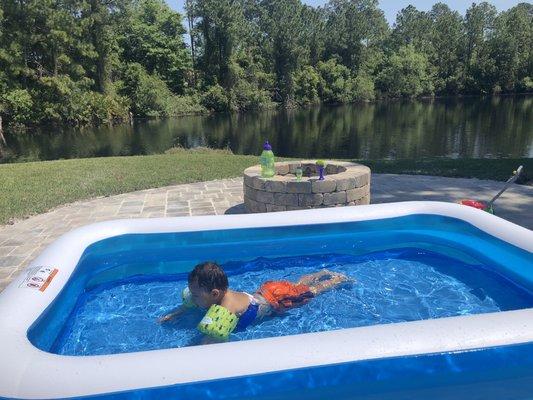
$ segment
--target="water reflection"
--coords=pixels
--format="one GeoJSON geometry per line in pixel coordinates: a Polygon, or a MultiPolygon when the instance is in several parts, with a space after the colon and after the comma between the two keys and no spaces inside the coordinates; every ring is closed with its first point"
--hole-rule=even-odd
{"type": "Polygon", "coordinates": [[[265,139],[269,138],[277,155],[301,157],[370,158],[412,158],[441,156],[459,158],[506,157],[533,157],[533,97],[495,97],[485,99],[473,98],[418,101],[393,101],[332,107],[325,106],[300,110],[254,112],[242,114],[223,114],[144,121],[137,121],[132,125],[78,129],[70,128],[42,128],[32,133],[18,134],[6,132],[7,146],[2,152],[1,161],[26,160],[47,160],[51,159],[162,153],[169,148],[178,145],[186,147],[207,146],[218,148],[230,147],[237,154],[258,154],[265,139]]]}

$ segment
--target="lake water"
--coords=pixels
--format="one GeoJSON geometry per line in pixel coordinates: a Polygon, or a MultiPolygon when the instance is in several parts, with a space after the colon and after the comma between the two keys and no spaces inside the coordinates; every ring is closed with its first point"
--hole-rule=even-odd
{"type": "Polygon", "coordinates": [[[93,127],[80,129],[69,127],[50,127],[31,130],[25,134],[6,132],[7,145],[0,152],[0,162],[31,160],[149,154],[156,154],[178,145],[185,147],[207,146],[215,148],[229,148],[236,154],[259,154],[264,140],[269,138],[276,155],[304,158],[353,158],[382,159],[434,157],[470,158],[502,158],[533,157],[533,96],[419,100],[415,101],[402,100],[340,106],[325,106],[294,110],[274,110],[236,114],[220,114],[151,120],[137,120],[131,125],[93,127]]]}

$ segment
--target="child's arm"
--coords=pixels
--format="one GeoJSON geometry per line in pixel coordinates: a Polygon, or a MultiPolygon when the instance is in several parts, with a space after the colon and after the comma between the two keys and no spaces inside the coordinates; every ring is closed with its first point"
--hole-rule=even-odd
{"type": "Polygon", "coordinates": [[[175,318],[180,316],[184,313],[189,309],[196,307],[192,299],[192,296],[187,286],[182,292],[182,297],[183,303],[178,307],[162,317],[157,321],[160,323],[167,322],[175,318]]]}
{"type": "Polygon", "coordinates": [[[158,319],[158,322],[161,323],[167,322],[172,320],[180,316],[186,312],[189,307],[183,306],[185,305],[180,305],[180,306],[169,313],[165,315],[158,319]]]}

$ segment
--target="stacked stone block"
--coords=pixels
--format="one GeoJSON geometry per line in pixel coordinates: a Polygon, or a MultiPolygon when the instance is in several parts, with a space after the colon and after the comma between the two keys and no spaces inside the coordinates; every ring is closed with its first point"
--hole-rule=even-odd
{"type": "Polygon", "coordinates": [[[370,169],[363,165],[348,162],[332,161],[327,161],[325,180],[318,180],[317,165],[312,161],[303,161],[301,162],[286,162],[276,163],[276,175],[271,178],[262,178],[260,166],[254,166],[244,170],[244,202],[246,210],[251,213],[295,210],[314,208],[370,204],[370,169]],[[304,174],[300,182],[296,180],[295,170],[301,164],[304,174]]]}

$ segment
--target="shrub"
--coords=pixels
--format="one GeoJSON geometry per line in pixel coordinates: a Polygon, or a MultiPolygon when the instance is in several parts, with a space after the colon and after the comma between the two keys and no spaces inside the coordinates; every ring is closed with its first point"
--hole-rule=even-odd
{"type": "Polygon", "coordinates": [[[98,124],[125,120],[128,116],[128,103],[125,98],[113,93],[109,94],[102,94],[89,89],[89,82],[85,81],[74,82],[68,76],[59,76],[55,77],[44,77],[39,80],[40,88],[34,95],[39,97],[38,121],[47,122],[66,122],[75,125],[98,124]]]}
{"type": "Polygon", "coordinates": [[[139,63],[131,63],[126,66],[122,72],[122,81],[120,91],[121,94],[130,99],[131,103],[131,110],[135,116],[146,117],[152,117],[167,116],[172,107],[172,101],[173,95],[164,82],[157,76],[148,74],[144,68],[139,63]]]}
{"type": "Polygon", "coordinates": [[[319,62],[317,68],[320,78],[319,92],[322,100],[327,103],[345,103],[351,101],[351,77],[350,71],[346,66],[339,64],[336,59],[331,59],[325,62],[319,62]]]}
{"type": "Polygon", "coordinates": [[[225,91],[220,85],[216,84],[210,87],[205,94],[201,97],[201,103],[206,109],[214,111],[226,111],[230,110],[230,103],[227,95],[225,91]]]}
{"type": "Polygon", "coordinates": [[[412,45],[404,46],[390,56],[386,65],[379,75],[378,80],[381,90],[394,97],[398,97],[402,96],[409,97],[414,97],[423,94],[429,94],[433,93],[433,88],[430,77],[429,70],[429,64],[427,58],[424,54],[417,53],[412,45]]]}
{"type": "Polygon", "coordinates": [[[230,109],[243,110],[257,110],[269,106],[271,103],[270,97],[268,92],[259,88],[253,84],[244,80],[239,80],[231,91],[230,109]]]}
{"type": "Polygon", "coordinates": [[[199,96],[193,95],[187,95],[183,96],[173,96],[171,100],[169,110],[168,109],[169,116],[176,116],[192,114],[197,114],[206,112],[206,110],[200,103],[199,96]]]}
{"type": "Polygon", "coordinates": [[[247,55],[240,53],[231,59],[229,65],[228,84],[229,90],[226,90],[228,102],[227,110],[256,110],[269,107],[272,103],[268,89],[271,83],[269,82],[270,76],[259,69],[257,64],[247,55]]]}
{"type": "Polygon", "coordinates": [[[7,92],[0,97],[0,103],[2,103],[3,112],[6,116],[8,122],[12,121],[18,123],[28,123],[32,121],[33,115],[33,100],[31,94],[25,89],[16,89],[7,92]]]}
{"type": "Polygon", "coordinates": [[[105,95],[95,92],[90,92],[88,95],[88,107],[90,111],[90,117],[92,122],[96,124],[117,122],[122,121],[128,118],[129,103],[126,98],[116,95],[105,95]]]}
{"type": "Polygon", "coordinates": [[[351,84],[351,99],[354,101],[367,101],[375,99],[375,88],[374,83],[372,79],[369,75],[361,74],[352,79],[351,84]]]}
{"type": "Polygon", "coordinates": [[[526,93],[533,92],[533,80],[530,76],[523,78],[518,84],[518,91],[523,92],[528,92],[526,93]]]}
{"type": "Polygon", "coordinates": [[[306,66],[298,71],[294,74],[295,100],[300,104],[307,105],[317,103],[319,99],[318,93],[320,81],[320,76],[312,66],[306,66]]]}

